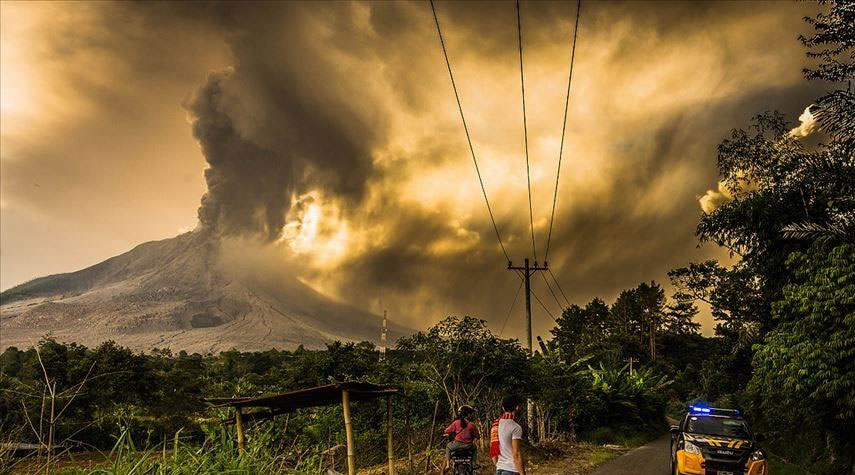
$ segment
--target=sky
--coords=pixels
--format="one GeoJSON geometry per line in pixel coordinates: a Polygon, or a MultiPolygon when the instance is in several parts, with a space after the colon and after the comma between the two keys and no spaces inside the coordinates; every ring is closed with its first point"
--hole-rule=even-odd
{"type": "MultiPolygon", "coordinates": [[[[0,10],[0,288],[6,289],[35,277],[85,268],[141,243],[203,228],[222,238],[248,241],[247,252],[262,250],[320,292],[422,329],[448,315],[477,315],[506,337],[524,336],[521,299],[511,308],[519,282],[508,266],[487,213],[458,112],[428,2],[245,3],[3,2],[0,10]]],[[[701,213],[720,200],[715,145],[760,112],[779,109],[795,125],[824,85],[805,82],[800,70],[808,64],[797,36],[810,30],[801,18],[821,8],[808,2],[582,2],[549,265],[570,302],[584,304],[596,295],[611,303],[620,291],[652,279],[667,286],[667,271],[700,259],[730,260],[727,252],[711,244],[699,247],[694,231],[701,213]]],[[[517,265],[532,255],[515,8],[512,2],[437,2],[436,7],[486,191],[506,250],[517,265]]],[[[523,2],[521,9],[533,222],[538,258],[544,259],[557,168],[576,3],[523,2]]],[[[535,276],[533,292],[554,317],[559,307],[540,276],[535,276]]],[[[547,335],[553,321],[535,300],[534,334],[547,335]]],[[[707,335],[713,330],[708,311],[698,317],[707,335]]]]}

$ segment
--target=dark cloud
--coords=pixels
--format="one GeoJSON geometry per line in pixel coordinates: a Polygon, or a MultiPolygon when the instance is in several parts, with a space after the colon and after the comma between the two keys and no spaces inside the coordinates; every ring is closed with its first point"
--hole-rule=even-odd
{"type": "MultiPolygon", "coordinates": [[[[201,222],[234,233],[257,233],[276,239],[293,197],[316,189],[345,209],[353,228],[380,227],[382,238],[358,243],[337,266],[305,270],[306,275],[348,301],[369,307],[382,305],[415,322],[447,313],[472,313],[495,321],[502,318],[508,297],[492,298],[496,289],[513,289],[517,279],[503,268],[505,264],[477,193],[470,193],[465,215],[452,200],[439,205],[409,200],[402,182],[467,159],[452,103],[436,104],[451,98],[428,6],[410,3],[365,4],[272,5],[268,8],[206,12],[226,29],[234,58],[234,72],[212,76],[188,108],[197,118],[193,128],[211,167],[206,173],[209,189],[200,210],[201,222]],[[423,117],[447,113],[434,130],[403,131],[420,142],[417,149],[395,150],[396,121],[406,114],[423,117]],[[389,162],[378,162],[378,153],[392,156],[389,162]]],[[[578,76],[607,74],[594,105],[601,109],[569,121],[603,143],[576,148],[587,156],[570,156],[564,166],[565,180],[584,175],[590,161],[598,162],[606,174],[599,183],[575,182],[573,194],[561,193],[550,261],[574,300],[613,296],[621,289],[652,278],[664,280],[666,270],[695,258],[720,255],[715,249],[697,251],[693,231],[699,212],[696,197],[715,181],[714,146],[730,127],[744,124],[752,114],[769,106],[800,109],[807,93],[756,84],[743,92],[733,89],[733,76],[746,72],[745,60],[759,54],[753,50],[740,59],[740,44],[757,44],[751,29],[763,20],[746,5],[732,5],[726,12],[713,4],[584,4],[578,76]],[[688,39],[709,50],[708,65],[737,65],[721,72],[689,71],[693,76],[666,79],[678,87],[672,94],[695,94],[684,106],[670,105],[667,89],[653,104],[632,96],[641,91],[664,87],[655,83],[659,68],[670,68],[688,39]],[[719,95],[710,79],[732,89],[719,95]],[[649,108],[650,116],[635,113],[649,108]]],[[[502,107],[515,111],[514,73],[517,66],[515,19],[513,3],[441,2],[437,6],[468,109],[474,117],[476,149],[492,146],[516,150],[515,137],[504,132],[516,118],[478,123],[477,84],[492,92],[509,85],[502,107]]],[[[563,3],[523,4],[524,37],[529,69],[567,61],[549,56],[568,53],[575,5],[563,3]]],[[[487,180],[499,226],[514,260],[529,255],[523,196],[487,180]]],[[[474,176],[459,176],[457,186],[477,191],[474,176]]],[[[551,296],[541,282],[539,292],[545,304],[551,296]]],[[[545,229],[538,228],[538,245],[544,246],[545,229]]],[[[546,202],[535,209],[544,216],[546,202]]],[[[522,176],[508,179],[521,185],[522,176]]]]}
{"type": "MultiPolygon", "coordinates": [[[[300,276],[324,291],[376,311],[386,309],[416,328],[450,314],[475,314],[501,327],[518,281],[508,270],[485,210],[449,84],[429,5],[421,2],[330,2],[212,3],[112,3],[101,10],[102,30],[111,20],[133,26],[131,38],[117,44],[130,59],[125,79],[159,70],[180,70],[189,97],[184,103],[208,167],[198,220],[218,233],[259,237],[273,248],[289,246],[288,236],[276,241],[291,220],[303,220],[293,230],[306,233],[306,246],[268,255],[300,260],[300,276]],[[181,43],[183,30],[222,42],[230,54],[226,61],[192,62],[199,46],[181,43]],[[327,242],[344,235],[338,257],[329,259],[327,242]],[[322,223],[308,223],[311,206],[322,207],[322,223]],[[140,38],[162,38],[148,47],[140,38]],[[179,69],[176,57],[188,57],[179,69]]],[[[715,145],[732,127],[744,126],[753,113],[776,108],[797,116],[817,93],[799,78],[804,56],[795,38],[814,5],[773,3],[583,2],[568,133],[550,262],[570,299],[580,303],[598,295],[610,300],[622,289],[650,279],[665,280],[665,272],[690,260],[725,255],[715,248],[697,249],[693,233],[700,211],[696,198],[716,184],[715,145]]],[[[530,254],[513,2],[440,2],[436,3],[492,205],[509,253],[516,262],[530,254]]],[[[523,7],[530,136],[538,246],[544,246],[575,9],[573,2],[526,2],[523,7]]],[[[540,279],[534,289],[553,312],[557,306],[540,279]]],[[[152,96],[136,94],[132,109],[152,96]]],[[[537,309],[542,334],[549,320],[537,309]]],[[[111,106],[106,100],[95,108],[101,115],[111,106]]],[[[102,137],[78,134],[95,145],[102,137]]],[[[78,37],[70,45],[88,44],[78,37]]],[[[145,79],[156,92],[157,81],[145,79]]],[[[509,333],[520,329],[512,320],[509,333]]]]}

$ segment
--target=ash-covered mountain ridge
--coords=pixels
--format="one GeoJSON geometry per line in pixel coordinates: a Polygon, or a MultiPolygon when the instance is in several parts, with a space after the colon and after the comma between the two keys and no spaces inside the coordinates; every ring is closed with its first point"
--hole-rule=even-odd
{"type": "MultiPolygon", "coordinates": [[[[382,320],[379,316],[322,295],[293,276],[280,272],[273,276],[235,270],[222,262],[221,242],[202,231],[194,231],[169,239],[144,243],[127,252],[82,270],[38,278],[0,293],[0,350],[13,346],[22,348],[31,346],[47,335],[57,339],[92,346],[111,340],[137,350],[164,348],[206,354],[232,349],[247,351],[295,348],[300,345],[317,349],[334,340],[378,342],[382,320]]],[[[411,330],[389,322],[390,343],[411,330]]]]}

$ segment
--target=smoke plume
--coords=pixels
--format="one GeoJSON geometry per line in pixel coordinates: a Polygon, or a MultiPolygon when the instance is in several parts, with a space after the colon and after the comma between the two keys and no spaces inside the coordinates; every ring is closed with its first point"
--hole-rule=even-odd
{"type": "MultiPolygon", "coordinates": [[[[229,47],[235,57],[235,66],[210,73],[207,80],[185,104],[193,124],[193,135],[198,141],[209,167],[205,172],[208,189],[201,201],[198,216],[202,226],[220,235],[253,235],[271,242],[280,236],[293,196],[319,188],[329,197],[349,207],[360,202],[374,170],[371,155],[375,140],[375,129],[382,128],[383,121],[377,120],[369,127],[372,110],[370,94],[357,94],[367,89],[358,77],[346,83],[338,82],[344,68],[358,67],[359,58],[350,58],[358,64],[343,64],[335,55],[336,45],[329,45],[316,53],[305,38],[321,33],[316,29],[327,28],[328,17],[319,26],[314,7],[299,8],[285,4],[271,7],[269,14],[226,10],[220,14],[235,21],[229,47]]],[[[350,8],[323,11],[346,18],[350,8]]],[[[347,27],[335,34],[348,35],[347,27]]]]}
{"type": "Polygon", "coordinates": [[[815,118],[810,110],[811,106],[808,106],[799,117],[800,124],[789,132],[792,137],[805,138],[817,130],[818,126],[815,118]]]}
{"type": "Polygon", "coordinates": [[[290,204],[290,197],[294,187],[293,164],[286,157],[264,148],[243,137],[229,114],[230,80],[234,70],[228,69],[209,74],[207,81],[185,105],[193,118],[193,135],[198,140],[209,167],[205,172],[208,191],[202,198],[198,213],[200,224],[218,234],[252,233],[271,239],[276,238],[284,224],[284,217],[290,204]]]}

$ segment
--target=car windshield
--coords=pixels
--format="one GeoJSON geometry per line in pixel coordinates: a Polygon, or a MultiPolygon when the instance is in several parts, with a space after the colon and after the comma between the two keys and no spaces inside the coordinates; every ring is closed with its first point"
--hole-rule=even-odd
{"type": "Polygon", "coordinates": [[[686,432],[708,435],[713,435],[738,438],[749,438],[750,436],[745,422],[741,420],[718,417],[704,416],[690,416],[687,422],[686,432]]]}

